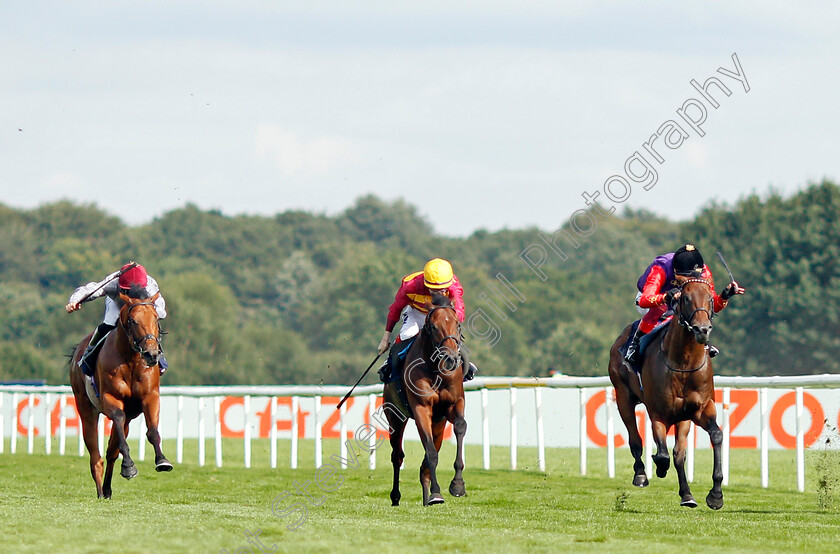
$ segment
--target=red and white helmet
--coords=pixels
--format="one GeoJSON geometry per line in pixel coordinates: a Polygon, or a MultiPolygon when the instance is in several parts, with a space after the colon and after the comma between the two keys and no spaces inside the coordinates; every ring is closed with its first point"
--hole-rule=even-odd
{"type": "Polygon", "coordinates": [[[145,287],[148,282],[147,272],[143,266],[135,263],[127,263],[121,269],[122,273],[119,277],[118,284],[119,288],[127,290],[135,286],[145,287]]]}

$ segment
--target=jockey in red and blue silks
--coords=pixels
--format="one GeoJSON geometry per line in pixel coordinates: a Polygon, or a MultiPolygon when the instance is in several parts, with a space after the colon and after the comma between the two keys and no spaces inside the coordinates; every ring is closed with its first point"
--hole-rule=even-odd
{"type": "MultiPolygon", "coordinates": [[[[711,282],[714,301],[714,313],[718,312],[725,308],[730,298],[737,294],[744,294],[745,290],[733,281],[719,294],[715,293],[711,271],[705,264],[702,256],[694,245],[686,244],[673,253],[658,256],[648,267],[637,282],[637,287],[640,291],[636,298],[637,305],[644,314],[625,354],[625,359],[635,365],[638,351],[640,338],[652,330],[668,310],[673,299],[678,296],[679,290],[676,286],[675,276],[695,276],[711,282]]],[[[708,345],[710,358],[715,356],[720,352],[714,346],[708,345]]]]}
{"type": "MultiPolygon", "coordinates": [[[[459,321],[463,322],[465,318],[465,308],[463,300],[463,289],[449,262],[438,257],[426,263],[423,271],[410,274],[404,277],[388,312],[384,334],[378,347],[378,354],[382,354],[391,346],[391,353],[379,371],[381,380],[386,382],[392,368],[396,366],[398,345],[403,342],[417,335],[423,327],[428,310],[425,305],[430,301],[434,292],[448,296],[459,321]],[[400,318],[403,322],[398,336],[392,347],[389,343],[391,333],[400,318]]],[[[476,367],[471,363],[465,374],[465,380],[472,379],[476,367]]]]}

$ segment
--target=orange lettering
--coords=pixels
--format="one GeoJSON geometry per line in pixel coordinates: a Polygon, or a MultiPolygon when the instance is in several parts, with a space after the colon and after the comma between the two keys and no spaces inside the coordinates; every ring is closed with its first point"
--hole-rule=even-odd
{"type": "Polygon", "coordinates": [[[753,407],[757,404],[759,395],[757,390],[751,390],[733,389],[731,392],[731,403],[736,405],[729,415],[730,427],[730,448],[757,448],[757,436],[735,436],[734,433],[737,427],[751,411],[753,407]]]}
{"type": "Polygon", "coordinates": [[[226,419],[226,415],[229,408],[235,405],[243,405],[244,409],[244,398],[240,397],[234,397],[228,396],[223,399],[220,405],[220,424],[222,437],[231,438],[244,438],[244,430],[236,431],[232,430],[227,424],[226,419]]]}
{"type": "MultiPolygon", "coordinates": [[[[22,413],[24,409],[34,409],[34,407],[39,405],[41,401],[38,397],[34,397],[33,399],[31,408],[29,406],[29,398],[26,398],[18,403],[17,410],[17,429],[19,434],[24,435],[28,435],[28,427],[24,427],[22,413]]],[[[34,436],[40,435],[40,430],[33,424],[34,436]]],[[[28,417],[27,419],[27,426],[28,424],[28,417]]]]}
{"type": "MultiPolygon", "coordinates": [[[[795,448],[796,444],[795,436],[786,432],[782,425],[782,418],[787,409],[795,405],[795,392],[791,391],[780,397],[771,410],[770,417],[770,430],[777,442],[784,448],[790,449],[795,448]]],[[[804,407],[811,413],[811,425],[804,437],[804,444],[806,448],[812,445],[822,433],[824,426],[824,411],[818,400],[806,391],[803,396],[804,407]]]]}
{"type": "MultiPolygon", "coordinates": [[[[605,433],[601,432],[598,428],[595,420],[595,416],[599,408],[606,403],[606,392],[602,390],[592,396],[587,402],[586,406],[587,428],[587,436],[596,446],[603,447],[607,447],[607,437],[605,433]]],[[[617,448],[625,444],[625,440],[622,436],[617,434],[614,438],[614,443],[617,448]]]]}
{"type": "MultiPolygon", "coordinates": [[[[291,431],[292,427],[291,411],[292,397],[275,397],[277,401],[277,406],[288,406],[288,410],[290,415],[289,419],[280,419],[279,410],[276,414],[276,425],[278,431],[291,431]]],[[[257,413],[260,418],[259,434],[261,438],[268,438],[271,426],[270,419],[270,414],[271,400],[269,400],[264,411],[257,413]]],[[[298,411],[298,438],[304,438],[305,434],[305,419],[310,413],[302,410],[299,402],[298,411]]]]}

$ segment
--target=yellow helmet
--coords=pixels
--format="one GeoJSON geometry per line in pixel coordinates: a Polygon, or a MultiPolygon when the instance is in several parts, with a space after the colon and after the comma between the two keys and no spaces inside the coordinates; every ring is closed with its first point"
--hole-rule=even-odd
{"type": "Polygon", "coordinates": [[[426,263],[423,273],[425,286],[430,289],[443,289],[447,288],[452,284],[454,276],[453,270],[451,265],[448,261],[439,258],[435,258],[426,263]]]}

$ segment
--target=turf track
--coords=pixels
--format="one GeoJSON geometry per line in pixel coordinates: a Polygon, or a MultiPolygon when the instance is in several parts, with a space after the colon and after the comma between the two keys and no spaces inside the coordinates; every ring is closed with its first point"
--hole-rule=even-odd
{"type": "MultiPolygon", "coordinates": [[[[288,470],[288,452],[281,449],[279,469],[268,468],[268,441],[254,441],[252,469],[243,469],[241,442],[225,441],[225,467],[197,466],[197,441],[187,442],[184,462],[168,474],[155,474],[151,461],[138,462],[140,476],[130,482],[115,476],[113,500],[97,500],[86,457],[33,454],[8,454],[8,440],[5,454],[0,455],[0,551],[89,552],[233,552],[248,545],[245,531],[261,530],[263,543],[279,552],[420,551],[480,552],[597,550],[614,552],[654,548],[731,551],[840,551],[840,488],[834,488],[839,473],[840,453],[808,452],[806,493],[795,492],[795,469],[793,452],[771,452],[771,488],[760,489],[758,452],[737,450],[732,455],[730,485],[724,488],[726,506],[718,513],[706,508],[702,500],[710,487],[711,453],[698,450],[693,492],[702,506],[693,510],[679,506],[674,470],[663,480],[654,478],[646,490],[631,487],[631,457],[626,448],[618,451],[617,479],[606,478],[604,451],[590,450],[589,476],[579,476],[577,450],[549,449],[547,473],[535,471],[536,449],[520,449],[519,471],[508,471],[508,449],[493,448],[491,471],[479,470],[481,447],[468,447],[466,478],[468,497],[455,499],[445,493],[445,505],[422,508],[418,475],[420,453],[417,443],[408,443],[406,467],[402,474],[403,505],[393,509],[388,499],[391,475],[387,443],[377,452],[378,468],[371,473],[362,459],[362,469],[346,469],[344,482],[334,492],[326,493],[321,507],[310,507],[306,521],[296,530],[285,529],[297,519],[289,514],[284,520],[271,514],[272,499],[315,476],[311,441],[302,441],[300,469],[288,470]],[[828,461],[828,471],[816,468],[828,461]]],[[[454,448],[446,443],[441,456],[443,490],[451,479],[454,448]]],[[[338,452],[338,441],[327,441],[324,459],[338,452]]],[[[166,442],[163,449],[174,463],[174,443],[166,442]]],[[[76,452],[75,439],[69,440],[68,452],[76,452]]],[[[208,462],[212,462],[212,441],[208,441],[208,462]]],[[[284,508],[295,502],[290,498],[281,502],[284,508]]]]}

